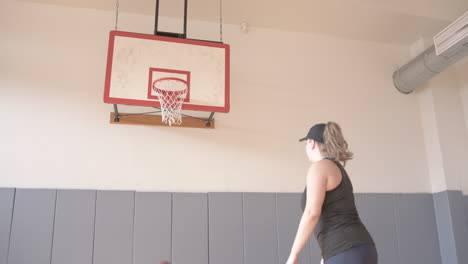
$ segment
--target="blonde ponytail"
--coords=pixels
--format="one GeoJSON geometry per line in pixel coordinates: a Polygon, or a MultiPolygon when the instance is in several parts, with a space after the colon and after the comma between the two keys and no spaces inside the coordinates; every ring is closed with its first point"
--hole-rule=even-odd
{"type": "Polygon", "coordinates": [[[321,152],[336,160],[345,164],[349,160],[353,159],[353,153],[348,150],[348,144],[344,138],[340,127],[337,123],[331,122],[327,122],[324,133],[324,143],[319,146],[321,152]]]}

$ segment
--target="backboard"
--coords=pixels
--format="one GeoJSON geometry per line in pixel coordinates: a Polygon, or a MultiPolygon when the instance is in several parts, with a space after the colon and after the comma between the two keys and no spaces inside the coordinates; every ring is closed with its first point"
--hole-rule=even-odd
{"type": "Polygon", "coordinates": [[[116,31],[111,31],[109,38],[108,56],[105,82],[104,103],[143,106],[160,107],[159,100],[152,86],[154,81],[161,78],[178,78],[186,81],[188,88],[187,95],[181,109],[214,112],[229,112],[230,106],[230,45],[220,43],[187,39],[166,37],[135,33],[116,31]]]}

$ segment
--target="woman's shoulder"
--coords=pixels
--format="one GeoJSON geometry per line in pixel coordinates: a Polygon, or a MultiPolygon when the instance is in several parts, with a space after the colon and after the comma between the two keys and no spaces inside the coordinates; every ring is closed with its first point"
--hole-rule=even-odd
{"type": "MultiPolygon", "coordinates": [[[[322,176],[326,176],[332,167],[333,165],[333,161],[331,161],[323,159],[323,160],[318,161],[313,163],[309,166],[308,175],[311,176],[317,177],[322,176]]],[[[334,165],[335,167],[337,166],[335,165],[334,165]]]]}

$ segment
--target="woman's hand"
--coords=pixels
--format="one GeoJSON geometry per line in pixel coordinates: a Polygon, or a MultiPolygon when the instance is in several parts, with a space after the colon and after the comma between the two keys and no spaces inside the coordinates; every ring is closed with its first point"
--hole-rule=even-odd
{"type": "Polygon", "coordinates": [[[295,255],[290,255],[286,263],[287,264],[298,264],[298,257],[295,255]]]}

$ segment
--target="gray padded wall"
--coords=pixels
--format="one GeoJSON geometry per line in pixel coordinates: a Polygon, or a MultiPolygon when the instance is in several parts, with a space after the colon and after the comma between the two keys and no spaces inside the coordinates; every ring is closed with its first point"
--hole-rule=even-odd
{"type": "MultiPolygon", "coordinates": [[[[284,263],[289,254],[302,212],[299,193],[170,193],[115,191],[0,189],[0,264],[59,264],[63,263],[116,264],[131,264],[158,263],[163,260],[172,260],[173,264],[267,264],[284,263]]],[[[458,192],[444,192],[437,194],[356,194],[356,201],[361,217],[376,241],[381,264],[422,264],[457,263],[441,261],[441,256],[446,261],[458,257],[467,252],[459,245],[466,245],[467,236],[463,235],[467,227],[463,221],[463,207],[468,207],[468,199],[458,192]],[[439,234],[442,249],[439,249],[439,234]],[[457,218],[451,220],[447,215],[457,218]]],[[[300,263],[318,263],[321,256],[314,236],[301,253],[300,263]]],[[[458,263],[465,263],[462,258],[458,263]]]]}
{"type": "Polygon", "coordinates": [[[322,259],[321,255],[321,251],[316,240],[315,236],[313,237],[311,237],[309,241],[311,254],[312,263],[320,263],[321,258],[322,259]]]}
{"type": "Polygon", "coordinates": [[[449,264],[458,263],[458,260],[456,247],[455,232],[451,217],[451,210],[449,202],[450,200],[448,192],[441,192],[433,195],[434,204],[437,227],[438,232],[439,236],[439,245],[441,249],[441,256],[443,264],[449,264]]]}
{"type": "Polygon", "coordinates": [[[457,255],[460,263],[468,263],[468,229],[465,224],[464,203],[464,199],[462,191],[447,191],[450,206],[452,225],[454,230],[456,246],[457,246],[457,255]]]}
{"type": "Polygon", "coordinates": [[[377,246],[379,257],[379,264],[396,264],[400,263],[399,255],[395,214],[396,209],[395,200],[396,199],[394,194],[356,194],[355,197],[356,205],[362,221],[366,226],[371,234],[377,246]]]}
{"type": "Polygon", "coordinates": [[[278,247],[277,222],[276,201],[274,193],[244,193],[244,205],[243,209],[244,221],[244,236],[245,264],[279,264],[278,247]]]}
{"type": "Polygon", "coordinates": [[[437,228],[433,206],[432,194],[355,194],[356,204],[362,220],[375,240],[379,254],[379,263],[384,264],[403,264],[408,263],[421,264],[425,263],[436,264],[441,263],[441,258],[438,240],[437,228]]]}
{"type": "Polygon", "coordinates": [[[398,194],[396,197],[396,223],[397,229],[399,250],[401,259],[400,263],[425,264],[437,264],[441,263],[441,259],[440,250],[438,242],[437,225],[435,221],[435,217],[432,194],[398,194]]]}
{"type": "Polygon", "coordinates": [[[14,199],[15,189],[9,188],[0,188],[0,263],[7,263],[8,251],[10,241],[11,221],[12,223],[13,205],[14,199]]]}
{"type": "Polygon", "coordinates": [[[133,263],[137,264],[158,263],[162,260],[166,260],[171,261],[172,227],[172,193],[166,193],[137,192],[135,198],[135,216],[134,239],[134,252],[133,263]]]}
{"type": "Polygon", "coordinates": [[[133,244],[134,212],[134,201],[135,193],[130,191],[97,191],[96,210],[95,228],[94,251],[94,259],[93,264],[132,264],[133,260],[133,244]]]}
{"type": "Polygon", "coordinates": [[[96,191],[74,190],[58,190],[56,207],[54,233],[53,239],[52,260],[51,264],[92,264],[95,211],[96,191]]]}
{"type": "Polygon", "coordinates": [[[191,193],[173,193],[173,221],[172,232],[173,236],[172,245],[172,259],[175,264],[204,264],[208,263],[208,209],[207,194],[191,193]]]}
{"type": "Polygon", "coordinates": [[[464,197],[464,209],[465,215],[466,225],[468,229],[468,197],[466,194],[464,197]]]}
{"type": "MultiPolygon", "coordinates": [[[[300,208],[301,194],[293,193],[278,193],[276,196],[276,204],[278,227],[279,255],[279,263],[286,263],[296,234],[296,229],[300,221],[302,214],[302,209],[300,208]]],[[[299,260],[299,264],[311,264],[311,252],[310,243],[309,241],[301,252],[299,260]]],[[[319,263],[320,259],[318,255],[313,263],[319,263]]]]}
{"type": "Polygon", "coordinates": [[[244,263],[244,248],[243,223],[242,210],[243,204],[242,197],[242,193],[210,193],[208,197],[209,201],[209,264],[239,264],[244,263]]]}
{"type": "Polygon", "coordinates": [[[20,189],[16,190],[11,231],[11,236],[8,259],[8,264],[50,264],[51,258],[53,232],[55,208],[56,196],[56,190],[20,189]]]}

